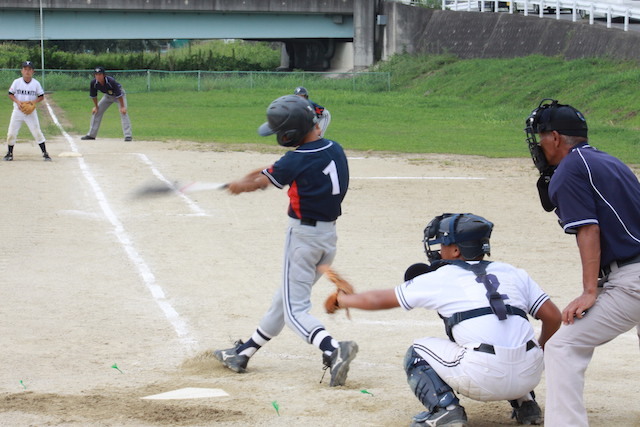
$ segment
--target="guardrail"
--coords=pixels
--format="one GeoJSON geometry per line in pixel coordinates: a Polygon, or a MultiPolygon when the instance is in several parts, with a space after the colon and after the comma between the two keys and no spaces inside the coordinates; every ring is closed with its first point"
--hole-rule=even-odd
{"type": "Polygon", "coordinates": [[[632,7],[623,3],[615,3],[566,0],[529,0],[515,1],[486,0],[472,1],[442,0],[442,8],[461,11],[478,11],[482,12],[497,11],[502,8],[509,13],[519,13],[521,10],[526,17],[531,13],[543,18],[545,11],[555,11],[556,19],[560,19],[561,10],[569,10],[572,14],[572,21],[575,22],[579,19],[589,18],[589,23],[593,25],[595,17],[605,17],[607,29],[612,27],[612,18],[623,17],[623,30],[628,32],[630,19],[640,20],[640,6],[632,7]]]}
{"type": "MultiPolygon", "coordinates": [[[[525,16],[532,14],[543,18],[545,11],[555,12],[556,19],[560,19],[561,10],[572,11],[572,21],[575,22],[579,19],[589,19],[589,24],[593,25],[596,17],[606,18],[606,28],[612,28],[612,18],[623,18],[623,31],[629,31],[629,21],[634,20],[640,20],[640,0],[637,7],[628,0],[623,0],[608,2],[604,1],[600,2],[569,0],[519,0],[515,1],[499,0],[442,0],[441,6],[443,10],[491,12],[502,9],[509,13],[518,13],[522,11],[525,16]]],[[[413,5],[430,5],[437,4],[439,0],[398,0],[402,3],[413,5]]]]}

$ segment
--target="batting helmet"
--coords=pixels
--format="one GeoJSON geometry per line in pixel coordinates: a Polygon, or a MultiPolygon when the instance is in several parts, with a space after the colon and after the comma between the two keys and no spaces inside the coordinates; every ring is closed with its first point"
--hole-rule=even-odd
{"type": "Polygon", "coordinates": [[[436,261],[441,259],[440,250],[432,250],[431,245],[447,245],[456,244],[460,250],[462,257],[466,260],[473,260],[485,254],[490,255],[490,245],[489,241],[493,227],[493,223],[480,216],[468,213],[460,214],[446,213],[431,220],[424,230],[424,237],[423,242],[427,256],[430,262],[436,261]]]}
{"type": "Polygon", "coordinates": [[[301,86],[295,89],[293,94],[296,95],[305,97],[307,100],[309,97],[308,92],[306,88],[301,86]]]}
{"type": "Polygon", "coordinates": [[[258,128],[258,133],[262,136],[267,136],[272,134],[276,134],[278,143],[283,146],[290,147],[300,145],[303,139],[311,130],[316,122],[316,116],[313,108],[308,101],[298,96],[292,95],[287,95],[274,100],[267,109],[267,121],[258,128]]]}
{"type": "Polygon", "coordinates": [[[535,135],[542,132],[556,131],[563,135],[572,136],[587,137],[588,131],[586,120],[581,112],[569,105],[559,104],[557,100],[549,99],[543,99],[537,108],[533,110],[526,120],[525,132],[527,137],[526,140],[535,166],[542,173],[548,173],[549,166],[535,135]]]}

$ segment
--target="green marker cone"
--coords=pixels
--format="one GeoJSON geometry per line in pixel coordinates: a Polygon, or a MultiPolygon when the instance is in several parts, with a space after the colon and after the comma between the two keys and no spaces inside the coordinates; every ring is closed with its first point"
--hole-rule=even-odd
{"type": "Polygon", "coordinates": [[[117,370],[122,374],[124,373],[118,368],[118,367],[116,363],[115,362],[112,366],[112,368],[116,369],[117,370]]]}
{"type": "Polygon", "coordinates": [[[279,411],[279,406],[277,402],[278,401],[272,401],[271,403],[275,410],[278,416],[280,416],[279,411]]]}
{"type": "Polygon", "coordinates": [[[364,394],[368,394],[372,396],[374,396],[374,394],[370,392],[365,389],[363,389],[359,391],[364,394]]]}

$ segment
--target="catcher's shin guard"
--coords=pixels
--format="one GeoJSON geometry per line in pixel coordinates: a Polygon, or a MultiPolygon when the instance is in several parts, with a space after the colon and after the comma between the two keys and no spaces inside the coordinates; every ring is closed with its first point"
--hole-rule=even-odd
{"type": "Polygon", "coordinates": [[[416,396],[429,411],[434,411],[436,407],[445,408],[449,405],[459,405],[459,400],[451,387],[442,380],[431,366],[410,346],[405,356],[404,362],[404,366],[409,386],[416,396]]]}

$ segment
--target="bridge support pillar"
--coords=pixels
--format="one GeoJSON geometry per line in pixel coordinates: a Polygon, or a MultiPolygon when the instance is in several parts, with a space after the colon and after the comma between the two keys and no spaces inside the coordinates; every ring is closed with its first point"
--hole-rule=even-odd
{"type": "Polygon", "coordinates": [[[374,61],[374,53],[375,9],[375,0],[354,0],[354,10],[353,14],[354,24],[354,69],[359,70],[373,65],[374,61]]]}

